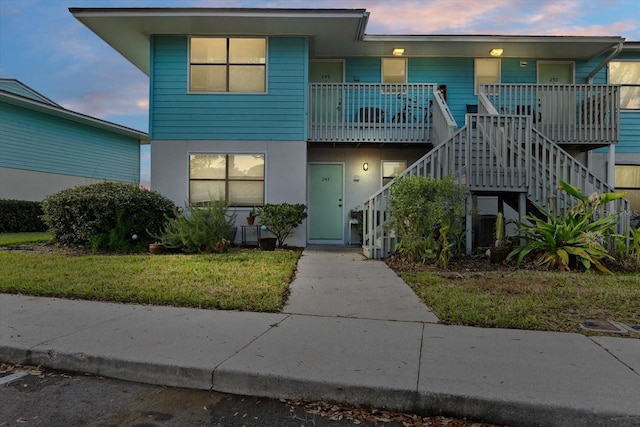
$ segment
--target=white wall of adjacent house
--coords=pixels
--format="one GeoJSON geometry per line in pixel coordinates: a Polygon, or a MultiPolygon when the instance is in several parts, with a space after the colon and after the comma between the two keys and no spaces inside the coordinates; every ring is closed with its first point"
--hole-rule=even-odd
{"type": "MultiPolygon", "coordinates": [[[[158,192],[172,200],[177,205],[183,207],[189,198],[189,154],[265,154],[265,203],[306,203],[306,179],[307,147],[305,141],[236,141],[180,140],[153,140],[151,144],[151,189],[158,192]]],[[[306,243],[306,221],[291,233],[285,244],[303,247],[306,243]]],[[[231,210],[237,213],[236,222],[238,226],[247,224],[246,220],[250,207],[238,207],[231,210]]],[[[236,235],[236,242],[240,240],[240,231],[236,235]]]]}
{"type": "Polygon", "coordinates": [[[0,167],[0,199],[10,199],[32,201],[42,201],[48,196],[64,189],[82,185],[87,185],[105,181],[102,179],[98,179],[75,176],[41,172],[10,168],[0,167]]]}

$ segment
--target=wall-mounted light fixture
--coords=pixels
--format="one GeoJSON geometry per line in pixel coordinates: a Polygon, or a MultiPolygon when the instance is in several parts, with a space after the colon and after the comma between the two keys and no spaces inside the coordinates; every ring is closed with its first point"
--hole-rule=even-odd
{"type": "Polygon", "coordinates": [[[503,49],[501,48],[493,48],[492,50],[491,48],[490,55],[493,56],[501,56],[503,53],[503,49]]]}
{"type": "Polygon", "coordinates": [[[396,56],[402,56],[404,53],[405,49],[403,48],[394,48],[392,52],[393,55],[396,56]]]}
{"type": "Polygon", "coordinates": [[[368,171],[369,167],[369,166],[368,162],[364,162],[362,168],[363,166],[363,170],[365,171],[368,171]]]}

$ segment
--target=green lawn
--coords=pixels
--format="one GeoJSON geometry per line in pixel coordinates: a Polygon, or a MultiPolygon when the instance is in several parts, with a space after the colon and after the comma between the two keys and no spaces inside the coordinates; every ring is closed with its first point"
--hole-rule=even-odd
{"type": "Polygon", "coordinates": [[[264,312],[276,312],[280,311],[299,257],[300,251],[276,251],[272,252],[235,250],[226,254],[198,255],[183,255],[179,254],[155,256],[146,254],[124,255],[78,255],[0,251],[0,292],[106,301],[264,312]]]}
{"type": "MultiPolygon", "coordinates": [[[[156,256],[145,254],[123,255],[80,255],[72,253],[49,253],[0,251],[0,292],[69,298],[263,312],[277,312],[281,310],[300,255],[299,251],[277,251],[273,252],[234,249],[226,254],[198,255],[175,254],[156,256]]],[[[613,275],[520,270],[450,272],[412,266],[395,270],[433,310],[444,323],[462,325],[539,330],[583,332],[578,325],[588,319],[611,319],[625,323],[640,324],[640,273],[617,273],[613,275]]],[[[25,243],[39,237],[27,235],[21,240],[12,235],[0,234],[0,242],[25,243]]],[[[46,233],[38,238],[48,240],[46,233]]]]}
{"type": "Polygon", "coordinates": [[[42,232],[37,232],[35,233],[0,233],[0,246],[7,246],[19,244],[38,243],[45,243],[51,241],[53,237],[52,233],[42,232]]]}
{"type": "Polygon", "coordinates": [[[518,270],[514,271],[489,271],[466,273],[440,273],[433,271],[399,271],[400,275],[431,308],[442,321],[451,324],[487,327],[582,332],[579,326],[583,321],[590,319],[610,319],[625,323],[640,324],[640,273],[614,275],[518,270]]]}

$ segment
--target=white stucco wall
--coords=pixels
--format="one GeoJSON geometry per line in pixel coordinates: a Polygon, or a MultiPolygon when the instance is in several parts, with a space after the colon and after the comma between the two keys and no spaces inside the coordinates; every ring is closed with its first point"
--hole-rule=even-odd
{"type": "Polygon", "coordinates": [[[49,173],[17,169],[0,167],[0,198],[7,199],[34,201],[41,201],[50,195],[62,190],[73,187],[82,185],[86,185],[104,181],[104,180],[74,176],[49,173]]]}
{"type": "MultiPolygon", "coordinates": [[[[265,203],[306,203],[306,176],[307,152],[306,141],[242,141],[162,140],[151,142],[151,189],[160,193],[172,200],[179,206],[184,206],[188,199],[189,180],[189,154],[196,153],[265,153],[265,203]]],[[[291,233],[286,243],[293,246],[306,246],[306,221],[291,233]]],[[[236,221],[238,225],[245,224],[249,209],[238,208],[236,221]]],[[[236,236],[236,242],[240,241],[240,231],[236,236]]]]}
{"type": "Polygon", "coordinates": [[[381,164],[383,160],[390,161],[406,160],[408,167],[426,153],[426,148],[409,148],[395,147],[391,143],[383,148],[373,147],[338,146],[334,147],[309,147],[308,161],[318,163],[327,162],[344,163],[344,200],[343,207],[344,241],[348,240],[349,232],[348,228],[350,210],[356,208],[362,209],[363,201],[381,188],[382,178],[381,164]],[[363,167],[364,162],[368,163],[369,169],[364,172],[363,167]]]}

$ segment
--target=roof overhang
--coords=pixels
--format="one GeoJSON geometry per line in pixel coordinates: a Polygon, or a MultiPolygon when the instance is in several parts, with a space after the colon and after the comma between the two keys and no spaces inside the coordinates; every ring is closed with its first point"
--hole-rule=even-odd
{"type": "Polygon", "coordinates": [[[5,91],[0,91],[0,101],[9,104],[39,112],[86,125],[96,128],[119,134],[124,136],[139,140],[141,144],[149,144],[148,134],[140,131],[89,116],[69,110],[63,108],[59,106],[40,102],[5,91]]]}
{"type": "Polygon", "coordinates": [[[635,42],[625,42],[622,48],[622,52],[640,52],[640,42],[633,41],[635,42]]]}
{"type": "Polygon", "coordinates": [[[390,55],[394,47],[401,47],[405,49],[404,55],[411,57],[489,57],[491,49],[498,48],[503,49],[502,58],[529,58],[555,60],[568,59],[578,59],[591,60],[609,52],[625,40],[621,37],[567,36],[527,36],[505,35],[423,35],[391,36],[368,35],[364,37],[363,52],[366,56],[379,55],[390,55]]]}
{"type": "Polygon", "coordinates": [[[313,48],[328,52],[330,46],[338,46],[342,43],[351,43],[362,38],[369,13],[363,9],[231,9],[209,8],[123,8],[119,9],[105,8],[70,8],[70,13],[146,74],[149,75],[150,59],[150,39],[152,35],[222,35],[226,36],[243,35],[309,37],[313,40],[313,48]]]}
{"type": "Polygon", "coordinates": [[[568,59],[579,59],[590,60],[610,52],[624,41],[623,37],[573,36],[518,36],[496,35],[364,35],[369,13],[364,9],[274,9],[166,8],[71,8],[70,13],[145,73],[149,75],[151,35],[155,35],[294,36],[310,37],[311,43],[310,58],[330,58],[372,56],[390,56],[395,47],[405,48],[404,57],[488,57],[492,48],[503,48],[503,58],[532,58],[553,60],[568,59]]]}

